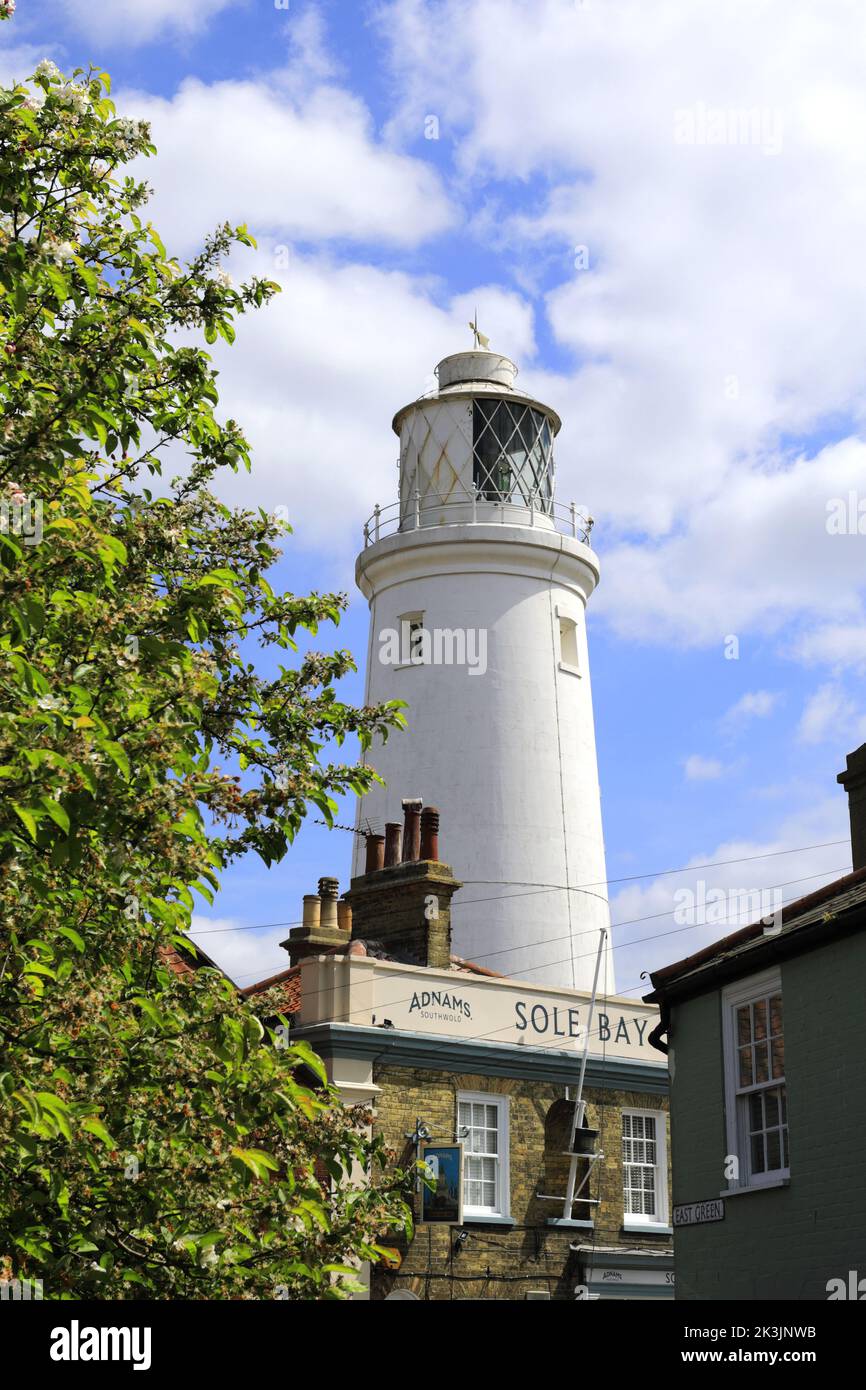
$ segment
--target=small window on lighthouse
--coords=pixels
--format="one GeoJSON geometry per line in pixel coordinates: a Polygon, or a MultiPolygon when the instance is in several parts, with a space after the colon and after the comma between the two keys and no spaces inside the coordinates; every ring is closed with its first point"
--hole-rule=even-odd
{"type": "Polygon", "coordinates": [[[400,616],[400,665],[406,665],[424,664],[426,660],[426,648],[423,611],[404,614],[400,616]]]}
{"type": "Polygon", "coordinates": [[[560,669],[580,675],[577,639],[577,624],[572,618],[560,613],[559,618],[560,650],[560,669]]]}

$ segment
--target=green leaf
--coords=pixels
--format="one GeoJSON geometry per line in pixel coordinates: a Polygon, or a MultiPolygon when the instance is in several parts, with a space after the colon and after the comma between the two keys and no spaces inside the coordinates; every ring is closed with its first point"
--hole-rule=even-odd
{"type": "Polygon", "coordinates": [[[67,834],[70,829],[70,817],[61,805],[51,797],[45,796],[41,798],[41,804],[52,820],[67,834]]]}
{"type": "Polygon", "coordinates": [[[32,811],[20,806],[18,803],[13,802],[12,805],[14,810],[34,841],[36,840],[38,831],[37,822],[36,818],[32,811]]]}
{"type": "Polygon", "coordinates": [[[124,750],[119,743],[108,740],[101,740],[100,745],[119,769],[126,780],[129,780],[131,774],[129,760],[124,750]]]}
{"type": "Polygon", "coordinates": [[[241,1161],[258,1178],[266,1179],[269,1171],[279,1172],[279,1165],[273,1156],[262,1150],[238,1147],[232,1147],[231,1152],[232,1156],[241,1161]]]}
{"type": "Polygon", "coordinates": [[[69,939],[79,952],[85,951],[85,941],[76,930],[66,925],[62,925],[57,928],[58,934],[63,936],[69,939]]]}
{"type": "Polygon", "coordinates": [[[81,1123],[81,1128],[90,1133],[100,1140],[108,1147],[113,1149],[117,1146],[102,1121],[95,1117],[91,1117],[84,1119],[81,1123]]]}

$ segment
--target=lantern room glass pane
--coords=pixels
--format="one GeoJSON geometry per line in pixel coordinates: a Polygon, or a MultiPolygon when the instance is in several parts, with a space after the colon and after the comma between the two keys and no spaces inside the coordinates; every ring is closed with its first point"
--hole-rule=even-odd
{"type": "Polygon", "coordinates": [[[550,513],[552,507],[553,485],[552,436],[548,418],[541,412],[528,405],[500,399],[475,399],[473,411],[473,477],[478,496],[489,501],[509,502],[550,513]]]}

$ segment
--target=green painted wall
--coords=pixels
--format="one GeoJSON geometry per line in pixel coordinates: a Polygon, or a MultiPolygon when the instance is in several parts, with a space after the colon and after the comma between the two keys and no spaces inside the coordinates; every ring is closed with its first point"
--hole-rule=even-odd
{"type": "MultiPolygon", "coordinates": [[[[737,1299],[825,1300],[827,1281],[855,1270],[866,1280],[866,933],[861,932],[781,965],[788,1095],[791,1176],[789,1187],[726,1198],[725,1221],[677,1229],[675,1235],[676,1297],[683,1299],[737,1299]]],[[[726,1151],[720,990],[676,1006],[672,1015],[674,1045],[671,1088],[673,1199],[675,1204],[717,1197],[726,1189],[723,1168],[726,1151]]]]}

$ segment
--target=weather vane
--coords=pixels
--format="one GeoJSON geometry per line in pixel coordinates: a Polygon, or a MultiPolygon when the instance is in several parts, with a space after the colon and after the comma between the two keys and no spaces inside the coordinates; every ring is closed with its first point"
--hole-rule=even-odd
{"type": "Polygon", "coordinates": [[[489,341],[488,337],[481,333],[477,326],[477,308],[476,306],[474,321],[470,322],[469,326],[474,335],[474,347],[489,350],[489,341]]]}

